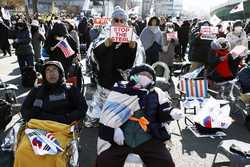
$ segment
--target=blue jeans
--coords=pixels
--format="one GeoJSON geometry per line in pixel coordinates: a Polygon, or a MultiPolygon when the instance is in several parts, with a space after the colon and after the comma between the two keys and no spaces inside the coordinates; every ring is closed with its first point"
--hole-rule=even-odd
{"type": "Polygon", "coordinates": [[[21,73],[23,73],[23,69],[27,66],[34,66],[34,56],[32,55],[28,55],[22,56],[24,55],[20,56],[22,55],[17,55],[17,58],[21,73]]]}

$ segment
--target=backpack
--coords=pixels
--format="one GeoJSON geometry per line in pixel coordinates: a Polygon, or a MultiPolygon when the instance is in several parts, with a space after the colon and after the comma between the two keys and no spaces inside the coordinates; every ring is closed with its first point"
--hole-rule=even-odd
{"type": "Polygon", "coordinates": [[[36,72],[32,66],[28,66],[24,68],[22,75],[22,83],[23,87],[33,87],[36,79],[37,77],[36,72]]]}

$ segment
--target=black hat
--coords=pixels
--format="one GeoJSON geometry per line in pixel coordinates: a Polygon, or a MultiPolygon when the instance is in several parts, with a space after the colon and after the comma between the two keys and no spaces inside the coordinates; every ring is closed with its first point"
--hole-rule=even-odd
{"type": "Polygon", "coordinates": [[[55,23],[53,27],[52,32],[54,35],[61,36],[66,36],[68,33],[67,29],[64,23],[55,23]]]}
{"type": "Polygon", "coordinates": [[[133,75],[137,74],[141,72],[148,72],[153,78],[154,83],[156,80],[156,75],[154,70],[150,65],[146,64],[141,64],[143,65],[140,65],[133,67],[129,73],[128,79],[130,82],[130,77],[133,75]]]}
{"type": "Polygon", "coordinates": [[[233,28],[237,27],[238,26],[244,27],[243,26],[243,25],[242,21],[238,20],[233,23],[233,28]]]}

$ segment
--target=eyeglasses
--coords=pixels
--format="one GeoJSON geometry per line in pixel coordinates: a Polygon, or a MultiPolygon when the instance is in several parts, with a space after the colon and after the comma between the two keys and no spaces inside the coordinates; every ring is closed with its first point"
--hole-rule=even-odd
{"type": "Polygon", "coordinates": [[[122,19],[114,18],[114,22],[116,23],[120,23],[118,22],[123,23],[124,23],[124,20],[122,19]]]}

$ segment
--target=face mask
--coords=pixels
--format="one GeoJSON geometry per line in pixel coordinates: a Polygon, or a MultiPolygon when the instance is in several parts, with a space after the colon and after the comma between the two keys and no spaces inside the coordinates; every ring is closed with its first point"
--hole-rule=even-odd
{"type": "Polygon", "coordinates": [[[57,40],[61,41],[64,40],[64,37],[61,37],[57,36],[56,39],[57,40]]]}
{"type": "Polygon", "coordinates": [[[151,79],[148,77],[144,75],[138,75],[138,85],[139,85],[143,88],[145,88],[150,84],[152,83],[152,79],[151,79]]]}
{"type": "Polygon", "coordinates": [[[168,28],[168,30],[167,28],[168,32],[173,32],[175,30],[172,28],[168,28]]]}
{"type": "Polygon", "coordinates": [[[157,26],[149,26],[150,30],[154,33],[157,33],[159,29],[159,27],[157,26]]]}
{"type": "Polygon", "coordinates": [[[241,33],[242,29],[242,27],[240,26],[234,28],[235,33],[241,33]]]}

